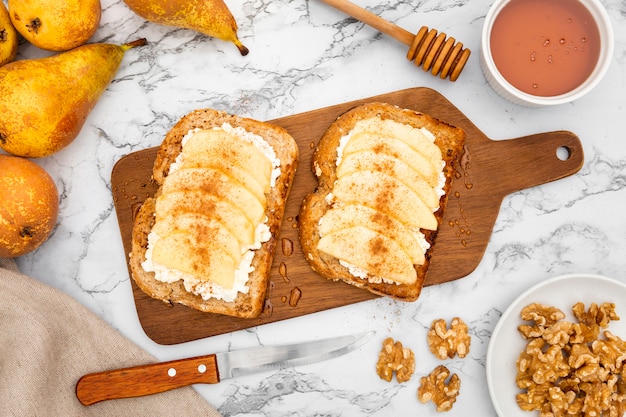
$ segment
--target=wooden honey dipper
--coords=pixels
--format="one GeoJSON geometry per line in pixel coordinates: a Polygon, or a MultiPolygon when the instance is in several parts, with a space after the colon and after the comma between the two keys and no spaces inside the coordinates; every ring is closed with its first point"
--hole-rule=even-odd
{"type": "Polygon", "coordinates": [[[455,39],[437,31],[423,25],[415,36],[406,30],[346,0],[322,0],[322,1],[347,14],[409,46],[407,59],[414,62],[416,66],[421,66],[426,71],[430,71],[432,75],[439,75],[443,79],[449,76],[451,81],[456,81],[472,52],[468,49],[464,49],[461,42],[455,43],[455,39]]]}

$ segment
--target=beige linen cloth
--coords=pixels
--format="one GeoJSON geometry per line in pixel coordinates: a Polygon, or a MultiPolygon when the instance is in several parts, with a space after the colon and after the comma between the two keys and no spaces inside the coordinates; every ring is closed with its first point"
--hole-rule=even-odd
{"type": "Polygon", "coordinates": [[[0,416],[7,416],[181,416],[199,416],[220,417],[219,413],[190,387],[144,397],[105,401],[84,407],[75,396],[75,384],[81,376],[88,373],[154,362],[155,359],[75,300],[61,292],[19,272],[14,261],[0,258],[0,416]]]}

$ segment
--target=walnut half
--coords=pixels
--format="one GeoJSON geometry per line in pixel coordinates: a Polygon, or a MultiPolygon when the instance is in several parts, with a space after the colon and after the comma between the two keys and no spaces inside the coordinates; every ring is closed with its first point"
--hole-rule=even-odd
{"type": "Polygon", "coordinates": [[[436,411],[442,412],[451,410],[460,390],[460,380],[457,374],[450,376],[450,372],[444,365],[439,365],[428,375],[421,378],[420,385],[417,392],[417,396],[420,402],[425,403],[432,401],[436,406],[436,411]]]}
{"type": "Polygon", "coordinates": [[[408,381],[414,372],[415,368],[415,360],[413,351],[403,347],[401,342],[398,341],[394,342],[393,338],[388,338],[383,341],[383,344],[376,367],[376,371],[380,378],[390,382],[395,371],[397,382],[402,383],[408,381]]]}
{"type": "Polygon", "coordinates": [[[437,358],[441,359],[452,358],[456,355],[463,359],[469,352],[471,339],[468,333],[468,327],[462,319],[454,317],[451,322],[448,330],[446,320],[442,319],[434,320],[428,333],[428,342],[430,350],[437,358]]]}

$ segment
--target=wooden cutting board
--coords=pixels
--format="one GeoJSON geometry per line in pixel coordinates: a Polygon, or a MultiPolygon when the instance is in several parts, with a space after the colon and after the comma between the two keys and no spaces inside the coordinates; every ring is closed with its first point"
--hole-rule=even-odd
{"type": "MultiPolygon", "coordinates": [[[[316,187],[316,180],[310,169],[313,150],[327,127],[341,114],[354,106],[373,101],[381,101],[423,112],[463,129],[467,134],[465,150],[449,196],[449,202],[438,235],[425,285],[434,285],[465,277],[477,267],[485,251],[503,199],[507,194],[575,174],[582,166],[584,157],[581,143],[575,134],[565,131],[552,132],[505,140],[491,140],[451,103],[436,91],[426,88],[412,88],[268,121],[287,129],[300,145],[300,162],[288,202],[272,269],[270,286],[264,313],[258,319],[240,319],[198,312],[180,305],[171,307],[146,295],[133,283],[133,293],[140,322],[147,335],[158,344],[175,344],[252,327],[372,299],[378,296],[343,283],[328,281],[312,271],[304,258],[298,242],[297,216],[302,197],[316,187]]],[[[146,198],[153,195],[156,189],[150,178],[156,147],[129,154],[118,161],[112,172],[112,190],[125,252],[130,253],[133,215],[146,198]]]]}

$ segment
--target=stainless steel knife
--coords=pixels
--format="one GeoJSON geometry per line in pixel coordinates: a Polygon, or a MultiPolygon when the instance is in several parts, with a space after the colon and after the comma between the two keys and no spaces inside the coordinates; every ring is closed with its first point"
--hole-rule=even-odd
{"type": "Polygon", "coordinates": [[[261,372],[308,364],[334,358],[350,352],[365,344],[376,333],[372,331],[358,334],[283,346],[266,346],[242,350],[205,355],[196,357],[88,374],[80,378],[76,386],[76,394],[82,405],[89,405],[105,400],[134,397],[149,395],[199,383],[213,384],[225,379],[261,372]]]}

